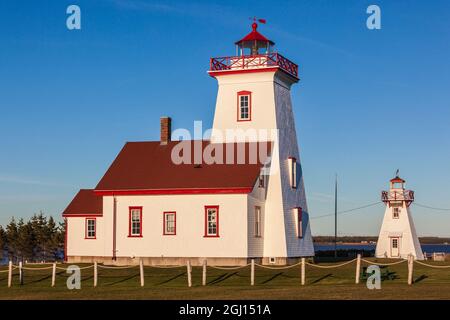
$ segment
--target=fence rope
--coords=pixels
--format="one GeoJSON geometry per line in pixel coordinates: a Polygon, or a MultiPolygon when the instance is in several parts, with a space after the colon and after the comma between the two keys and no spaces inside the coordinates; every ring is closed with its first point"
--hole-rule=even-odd
{"type": "Polygon", "coordinates": [[[437,265],[433,265],[427,264],[416,260],[413,262],[415,262],[421,265],[433,268],[443,269],[450,268],[450,265],[443,265],[445,266],[437,265]]]}
{"type": "Polygon", "coordinates": [[[351,260],[341,264],[335,265],[319,266],[321,265],[314,264],[307,262],[306,261],[306,265],[308,265],[314,267],[321,268],[325,269],[336,268],[352,263],[358,259],[354,259],[352,260],[351,260]]]}
{"type": "Polygon", "coordinates": [[[52,266],[46,267],[35,268],[31,267],[23,267],[22,265],[22,269],[25,270],[31,270],[29,271],[36,270],[48,270],[53,268],[52,266]]]}
{"type": "Polygon", "coordinates": [[[209,267],[214,269],[223,270],[235,270],[247,267],[251,264],[250,263],[244,266],[232,267],[224,267],[208,266],[209,267]]]}
{"type": "Polygon", "coordinates": [[[388,266],[395,265],[407,262],[407,260],[403,260],[391,263],[381,263],[364,259],[361,259],[361,261],[363,261],[369,264],[383,266],[388,266]]]}
{"type": "Polygon", "coordinates": [[[139,265],[127,266],[108,266],[102,265],[98,265],[97,264],[98,268],[109,269],[129,269],[139,267],[139,265]]]}
{"type": "Polygon", "coordinates": [[[267,269],[276,270],[288,269],[296,266],[301,265],[301,262],[299,262],[297,263],[292,265],[281,267],[273,267],[257,264],[255,262],[255,266],[256,266],[267,269]]]}
{"type": "Polygon", "coordinates": [[[170,269],[179,268],[184,267],[182,268],[186,267],[185,265],[175,266],[160,266],[152,265],[150,266],[143,266],[146,267],[156,268],[163,269],[170,269]]]}
{"type": "MultiPolygon", "coordinates": [[[[88,269],[94,267],[94,265],[89,265],[91,266],[81,267],[78,269],[82,270],[88,269]]],[[[56,266],[56,269],[63,270],[68,270],[68,268],[65,268],[56,266]]]]}

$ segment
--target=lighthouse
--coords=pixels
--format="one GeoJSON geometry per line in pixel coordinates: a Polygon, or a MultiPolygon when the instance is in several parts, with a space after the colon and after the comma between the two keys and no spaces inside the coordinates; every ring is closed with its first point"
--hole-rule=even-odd
{"type": "Polygon", "coordinates": [[[410,210],[410,206],[414,199],[414,192],[410,190],[405,190],[405,180],[399,177],[397,172],[397,176],[390,180],[390,186],[389,191],[382,191],[382,200],[386,205],[386,209],[377,244],[375,256],[379,258],[399,258],[406,259],[411,254],[415,259],[420,260],[424,259],[423,253],[416,232],[410,210]]]}
{"type": "Polygon", "coordinates": [[[267,189],[265,195],[263,221],[264,237],[260,239],[257,250],[265,262],[272,263],[274,257],[280,262],[304,256],[313,256],[314,252],[304,185],[291,96],[291,86],[299,82],[298,65],[284,57],[274,49],[275,43],[258,32],[258,24],[254,20],[251,32],[235,43],[237,55],[210,59],[209,75],[218,80],[218,90],[211,139],[216,142],[227,142],[225,131],[232,129],[236,132],[235,139],[242,141],[270,141],[273,145],[267,178],[267,189]]]}

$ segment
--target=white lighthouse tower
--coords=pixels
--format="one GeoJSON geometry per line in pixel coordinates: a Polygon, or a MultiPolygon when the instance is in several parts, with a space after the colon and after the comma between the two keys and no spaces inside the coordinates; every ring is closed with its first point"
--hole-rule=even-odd
{"type": "Polygon", "coordinates": [[[218,80],[218,91],[211,139],[217,142],[226,141],[225,132],[230,129],[235,129],[238,134],[237,139],[243,141],[272,141],[270,172],[267,176],[267,191],[265,198],[263,221],[263,246],[261,250],[263,261],[267,262],[274,257],[279,261],[287,261],[291,258],[314,255],[314,251],[311,233],[298,145],[291,99],[291,86],[299,81],[298,66],[274,50],[274,43],[257,31],[258,24],[254,20],[251,33],[235,43],[237,56],[211,58],[209,74],[218,80]],[[272,132],[279,132],[273,137],[272,132]]]}
{"type": "Polygon", "coordinates": [[[414,192],[410,190],[405,190],[404,185],[406,181],[398,177],[398,170],[396,177],[390,180],[390,191],[382,191],[382,201],[387,205],[376,248],[375,256],[381,258],[401,258],[406,259],[411,254],[415,259],[420,260],[424,259],[423,253],[417,236],[415,228],[409,208],[414,199],[414,192]]]}

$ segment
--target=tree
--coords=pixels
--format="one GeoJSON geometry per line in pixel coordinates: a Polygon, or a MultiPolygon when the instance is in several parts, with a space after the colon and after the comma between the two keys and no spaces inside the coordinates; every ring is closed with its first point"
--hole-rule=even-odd
{"type": "Polygon", "coordinates": [[[14,217],[12,217],[10,222],[7,226],[6,229],[7,249],[8,255],[10,260],[13,260],[17,259],[17,246],[18,230],[16,222],[14,217]]]}
{"type": "Polygon", "coordinates": [[[33,233],[33,227],[31,221],[25,224],[21,217],[17,225],[17,230],[16,247],[18,259],[22,261],[32,259],[34,251],[35,245],[35,241],[33,233]]]}
{"type": "Polygon", "coordinates": [[[6,233],[2,226],[0,224],[0,260],[3,260],[5,252],[5,251],[7,248],[7,240],[6,233]]]}

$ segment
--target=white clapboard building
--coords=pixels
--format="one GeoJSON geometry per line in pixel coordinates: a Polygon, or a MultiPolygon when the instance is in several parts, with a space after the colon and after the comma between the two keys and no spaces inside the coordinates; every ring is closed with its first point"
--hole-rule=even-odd
{"type": "Polygon", "coordinates": [[[416,260],[424,260],[423,254],[415,228],[410,210],[410,206],[414,199],[414,191],[404,189],[405,181],[398,176],[390,180],[390,187],[389,191],[382,191],[382,201],[386,204],[386,208],[376,248],[375,256],[379,258],[398,258],[407,259],[408,255],[412,255],[416,260]]]}
{"type": "Polygon", "coordinates": [[[257,31],[257,24],[253,23],[251,32],[236,44],[237,56],[210,59],[209,75],[218,80],[218,92],[211,140],[194,140],[172,141],[171,121],[169,117],[161,117],[161,141],[127,142],[95,188],[80,190],[63,213],[67,223],[65,255],[68,262],[100,262],[114,264],[136,264],[141,258],[145,264],[173,265],[184,264],[188,258],[194,266],[202,263],[205,258],[210,265],[243,265],[253,258],[263,264],[286,264],[314,254],[290,92],[290,87],[298,81],[298,66],[273,50],[274,43],[257,31]]]}

